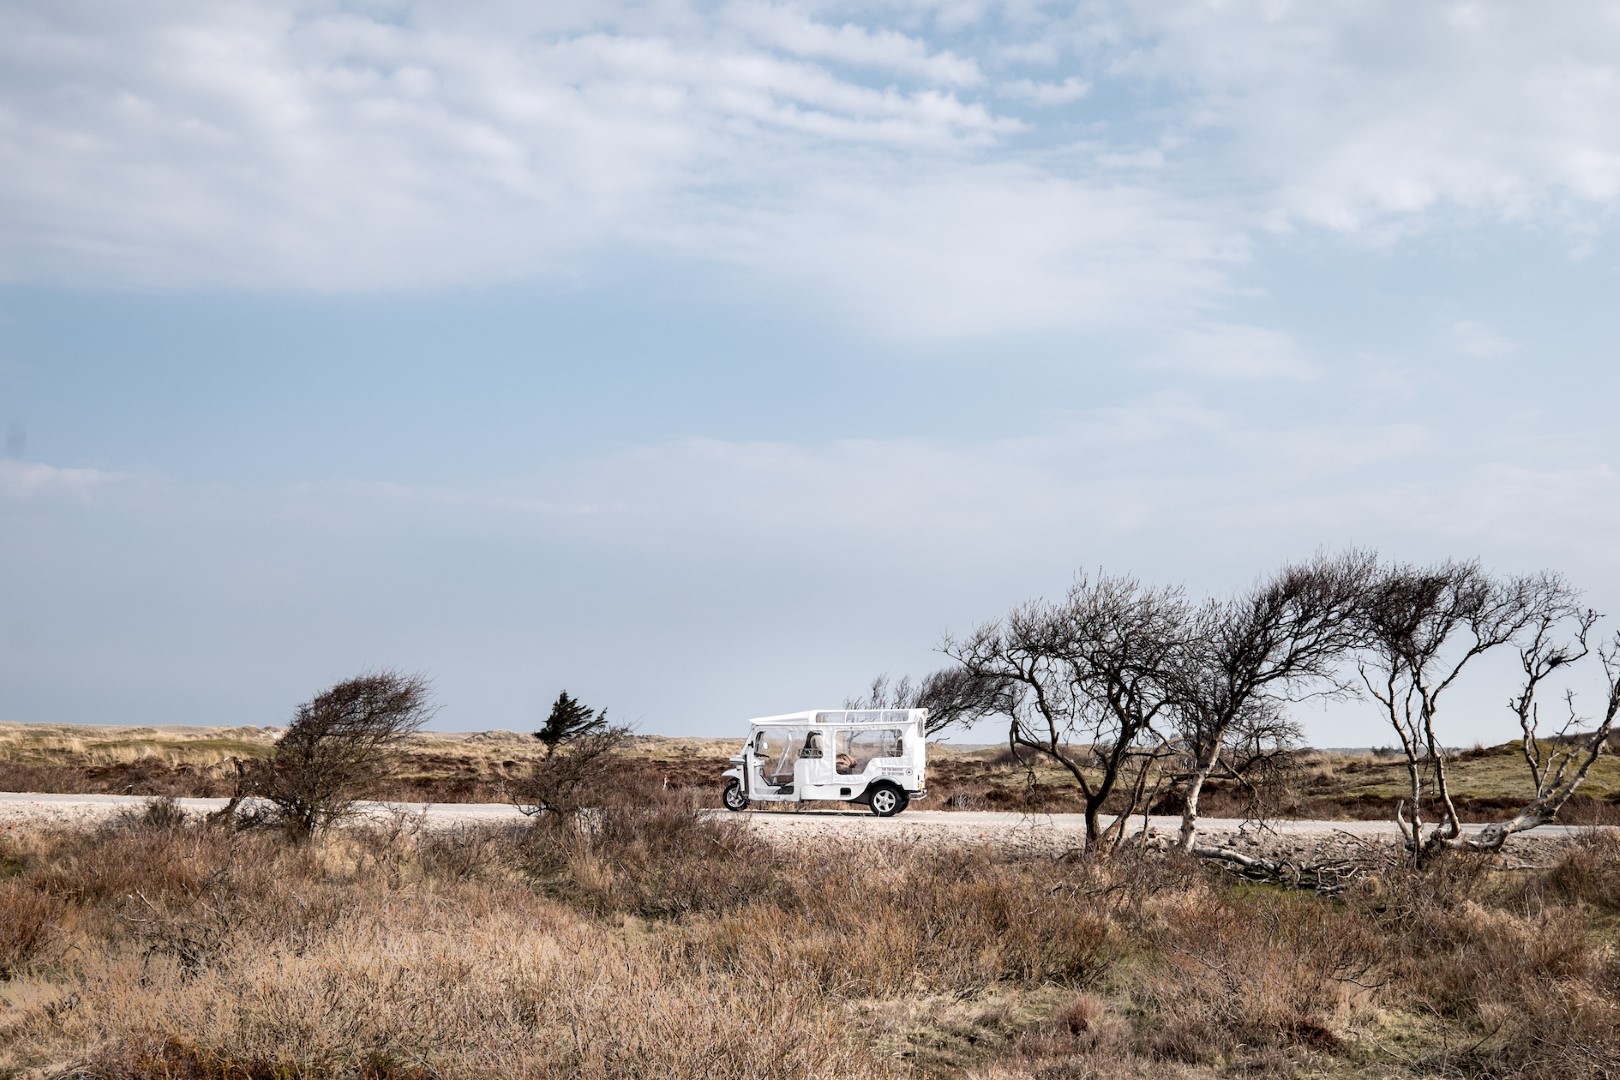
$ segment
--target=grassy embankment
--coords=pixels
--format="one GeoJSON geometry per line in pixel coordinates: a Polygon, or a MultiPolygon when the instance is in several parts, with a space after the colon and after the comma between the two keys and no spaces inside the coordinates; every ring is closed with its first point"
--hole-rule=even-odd
{"type": "MultiPolygon", "coordinates": [[[[258,728],[126,728],[0,723],[0,790],[192,796],[228,796],[234,784],[233,759],[267,756],[278,731],[258,728]]],[[[533,738],[512,731],[463,734],[423,733],[409,738],[396,776],[370,794],[380,798],[431,802],[505,801],[507,782],[524,775],[539,749],[533,738]]],[[[1072,783],[1056,769],[1038,765],[1032,775],[1002,748],[957,747],[945,742],[930,748],[930,798],[916,809],[1036,809],[1057,812],[1080,808],[1072,783]]],[[[1275,815],[1316,818],[1388,818],[1405,791],[1405,772],[1397,758],[1307,750],[1287,788],[1271,801],[1275,815]]],[[[632,789],[686,790],[716,806],[719,776],[738,741],[650,736],[636,739],[623,769],[623,782],[632,789]]],[[[1484,821],[1521,804],[1527,793],[1526,770],[1515,745],[1462,752],[1450,768],[1453,790],[1465,817],[1484,821]]],[[[1584,787],[1562,816],[1569,823],[1620,823],[1620,756],[1601,759],[1584,787]]],[[[1231,786],[1214,781],[1204,796],[1205,816],[1243,816],[1249,801],[1231,786]]],[[[1173,799],[1157,809],[1175,813],[1173,799]]]]}
{"type": "Polygon", "coordinates": [[[1178,858],[1139,853],[1092,861],[913,843],[773,847],[733,820],[698,819],[677,799],[654,805],[607,810],[595,832],[556,826],[422,833],[410,821],[341,830],[299,847],[268,831],[230,833],[156,813],[85,832],[12,829],[0,834],[0,1077],[234,1080],[310,1077],[806,1077],[1148,1078],[1237,1076],[1558,1078],[1620,1076],[1620,846],[1610,837],[1573,845],[1548,869],[1509,873],[1459,857],[1422,876],[1391,866],[1333,899],[1235,883],[1178,858]]]}

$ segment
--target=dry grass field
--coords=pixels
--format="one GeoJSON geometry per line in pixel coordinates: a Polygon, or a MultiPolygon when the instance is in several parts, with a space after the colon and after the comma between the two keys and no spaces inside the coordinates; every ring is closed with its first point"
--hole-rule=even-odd
{"type": "Polygon", "coordinates": [[[593,828],[565,823],[439,833],[408,819],[335,831],[298,845],[273,832],[212,829],[157,804],[98,830],[0,832],[0,1077],[225,1080],[337,1077],[893,1078],[1406,1077],[1613,1077],[1620,1069],[1620,843],[1595,837],[1567,848],[1546,868],[1517,872],[1458,856],[1421,875],[1392,865],[1334,899],[1239,883],[1177,858],[1138,852],[1098,861],[920,842],[774,846],[732,819],[697,818],[688,800],[667,796],[604,811],[593,828]]]}
{"type": "MultiPolygon", "coordinates": [[[[127,728],[0,723],[0,790],[224,797],[235,785],[231,759],[267,756],[279,730],[255,728],[127,728]]],[[[531,736],[515,732],[423,733],[409,736],[394,777],[367,794],[375,798],[433,802],[499,802],[507,800],[507,784],[524,775],[541,748],[531,736]]],[[[1032,770],[1012,758],[1004,747],[957,746],[947,742],[930,746],[929,797],[914,808],[1069,811],[1081,808],[1071,781],[1057,769],[1039,764],[1032,770]]],[[[1390,819],[1406,778],[1398,758],[1308,750],[1301,754],[1288,789],[1274,793],[1268,809],[1277,816],[1325,819],[1390,819]]],[[[718,806],[719,776],[740,741],[640,736],[626,755],[620,781],[631,790],[685,791],[718,806]]],[[[1468,820],[1487,820],[1521,804],[1527,790],[1524,764],[1512,744],[1461,752],[1449,770],[1459,807],[1468,820]]],[[[1620,755],[1601,758],[1581,792],[1560,818],[1570,824],[1620,824],[1620,755]]],[[[1205,791],[1202,810],[1207,817],[1242,817],[1251,808],[1247,794],[1214,780],[1205,791]]],[[[1156,812],[1173,813],[1180,809],[1171,796],[1155,806],[1156,812]]]]}
{"type": "MultiPolygon", "coordinates": [[[[267,758],[282,729],[245,727],[138,727],[53,725],[0,722],[0,790],[215,797],[230,795],[236,781],[232,759],[267,758]]],[[[373,797],[405,801],[456,802],[504,802],[508,782],[524,774],[543,748],[529,735],[505,731],[467,733],[420,732],[407,737],[395,769],[384,785],[366,794],[373,797]]],[[[657,788],[715,786],[736,741],[645,736],[636,738],[624,757],[625,782],[635,787],[650,781],[657,788]]]]}
{"type": "MultiPolygon", "coordinates": [[[[1390,820],[1407,789],[1405,766],[1399,756],[1306,749],[1297,755],[1292,773],[1280,789],[1266,793],[1265,811],[1272,816],[1302,819],[1390,820]]],[[[1072,781],[1058,768],[1036,762],[1033,771],[1015,761],[1004,747],[937,752],[931,747],[929,787],[938,798],[929,801],[934,808],[971,809],[1018,809],[1030,807],[1050,812],[1077,811],[1082,807],[1072,781]]],[[[1462,750],[1448,766],[1452,790],[1464,821],[1488,821],[1523,805],[1532,793],[1525,764],[1516,744],[1462,750]]],[[[1620,824],[1620,755],[1611,752],[1597,762],[1584,785],[1559,818],[1569,824],[1620,824]]],[[[1204,791],[1200,809],[1205,817],[1243,817],[1254,807],[1250,795],[1229,782],[1212,779],[1204,791]]],[[[1154,804],[1155,813],[1179,813],[1182,805],[1171,793],[1154,804]]]]}

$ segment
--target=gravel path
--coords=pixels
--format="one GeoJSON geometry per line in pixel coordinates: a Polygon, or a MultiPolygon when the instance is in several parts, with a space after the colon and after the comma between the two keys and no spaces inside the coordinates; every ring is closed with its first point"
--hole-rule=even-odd
{"type": "MultiPolygon", "coordinates": [[[[1084,834],[1084,818],[1077,814],[1031,815],[1003,812],[910,810],[894,818],[880,819],[863,810],[810,810],[799,812],[772,809],[736,815],[770,836],[786,839],[832,835],[850,837],[950,838],[970,842],[994,839],[1020,845],[1075,846],[1084,834]]],[[[32,823],[93,824],[130,809],[138,809],[147,801],[144,797],[86,794],[41,794],[0,792],[0,828],[32,823]]],[[[509,804],[362,803],[365,812],[381,817],[392,811],[423,815],[431,827],[522,821],[522,815],[509,804]]],[[[1389,821],[1277,821],[1269,824],[1274,837],[1308,840],[1340,835],[1371,839],[1398,839],[1397,827],[1389,821]]],[[[1213,838],[1236,836],[1243,823],[1235,819],[1204,818],[1200,829],[1213,838]]],[[[1536,830],[1529,836],[1551,839],[1572,837],[1587,831],[1582,827],[1553,825],[1536,830]]],[[[227,803],[225,799],[178,799],[187,811],[204,813],[220,809],[227,803]]],[[[1179,817],[1151,817],[1150,829],[1172,837],[1180,826],[1179,817]]],[[[710,812],[730,818],[723,810],[710,812]]]]}
{"type": "MultiPolygon", "coordinates": [[[[140,810],[149,797],[96,794],[57,794],[0,792],[0,828],[28,823],[71,824],[93,825],[128,810],[140,810]]],[[[442,826],[522,820],[522,815],[509,804],[361,803],[361,809],[368,814],[382,818],[390,812],[425,813],[430,825],[442,826]]],[[[205,814],[222,809],[229,801],[223,798],[182,798],[175,801],[189,813],[205,814]]]]}

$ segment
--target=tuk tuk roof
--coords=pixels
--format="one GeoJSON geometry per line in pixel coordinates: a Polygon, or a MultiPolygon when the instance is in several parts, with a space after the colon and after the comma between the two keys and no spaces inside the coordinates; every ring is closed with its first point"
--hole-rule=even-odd
{"type": "Polygon", "coordinates": [[[880,727],[918,723],[927,717],[927,709],[821,709],[753,718],[749,722],[751,726],[812,726],[823,725],[880,727]]]}

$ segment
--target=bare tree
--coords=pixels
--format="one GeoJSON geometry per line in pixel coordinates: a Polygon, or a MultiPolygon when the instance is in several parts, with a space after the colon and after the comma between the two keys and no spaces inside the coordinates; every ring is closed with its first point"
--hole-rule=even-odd
{"type": "Polygon", "coordinates": [[[877,676],[863,696],[845,699],[845,709],[928,709],[925,734],[934,735],[952,726],[969,726],[977,719],[997,710],[1002,692],[995,680],[976,676],[964,667],[953,666],[936,670],[914,683],[908,675],[891,682],[886,674],[877,676]]]}
{"type": "Polygon", "coordinates": [[[614,772],[619,755],[633,735],[630,726],[609,724],[606,710],[592,711],[564,691],[560,694],[535,738],[547,748],[543,757],[533,765],[529,776],[512,788],[513,802],[527,815],[568,815],[577,813],[588,802],[601,797],[614,772]]]}
{"type": "Polygon", "coordinates": [[[1309,696],[1345,692],[1337,670],[1362,640],[1364,622],[1359,616],[1368,588],[1378,573],[1375,554],[1354,550],[1335,556],[1320,553],[1310,561],[1289,565],[1227,601],[1212,601],[1194,614],[1178,673],[1181,683],[1174,702],[1175,724],[1188,765],[1178,847],[1194,851],[1201,791],[1212,774],[1239,779],[1269,770],[1299,737],[1299,729],[1285,717],[1279,705],[1309,696]]]}
{"type": "MultiPolygon", "coordinates": [[[[1445,751],[1435,721],[1444,696],[1474,659],[1529,635],[1531,650],[1539,637],[1550,643],[1553,628],[1583,616],[1574,590],[1561,576],[1548,572],[1500,579],[1484,571],[1476,561],[1448,561],[1425,569],[1404,565],[1387,568],[1369,594],[1366,617],[1369,645],[1358,666],[1367,691],[1379,702],[1400,743],[1407,771],[1410,817],[1404,800],[1396,815],[1415,865],[1440,848],[1468,846],[1450,790],[1445,751]],[[1442,818],[1426,833],[1422,813],[1431,792],[1442,818]]],[[[1527,665],[1553,670],[1556,651],[1527,657],[1527,665]]],[[[1538,678],[1531,677],[1523,701],[1531,708],[1538,678]]]]}
{"type": "Polygon", "coordinates": [[[253,764],[245,774],[246,788],[275,807],[275,816],[293,836],[304,838],[349,814],[358,796],[387,777],[393,763],[395,750],[403,738],[419,729],[437,712],[430,700],[430,684],[424,675],[385,670],[367,673],[339,683],[299,706],[285,734],[278,740],[269,760],[253,764]]]}
{"type": "Polygon", "coordinates": [[[1159,773],[1158,765],[1171,751],[1161,730],[1177,687],[1170,673],[1186,644],[1187,604],[1180,589],[1149,588],[1128,577],[1099,576],[1095,581],[1080,578],[1060,603],[1033,602],[1014,609],[1004,620],[984,625],[964,640],[946,639],[941,648],[985,687],[995,687],[995,711],[1009,717],[1009,746],[1033,750],[1061,766],[1080,788],[1084,803],[1088,850],[1106,850],[1123,840],[1128,817],[1147,801],[1159,773]],[[1102,823],[1103,807],[1113,798],[1117,817],[1105,828],[1102,823]]]}
{"type": "Polygon", "coordinates": [[[1595,611],[1553,607],[1539,611],[1518,651],[1525,679],[1519,693],[1509,702],[1519,723],[1521,752],[1530,776],[1534,796],[1508,820],[1490,823],[1478,833],[1457,838],[1451,845],[1477,851],[1498,851],[1510,836],[1553,822],[1564,805],[1573,796],[1607,746],[1620,710],[1620,634],[1598,651],[1606,682],[1606,700],[1601,715],[1589,732],[1580,731],[1589,722],[1578,714],[1572,689],[1564,692],[1565,720],[1550,737],[1543,737],[1537,692],[1549,676],[1586,658],[1591,653],[1590,634],[1599,617],[1595,611]],[[1559,638],[1560,623],[1570,626],[1568,638],[1559,638]]]}

